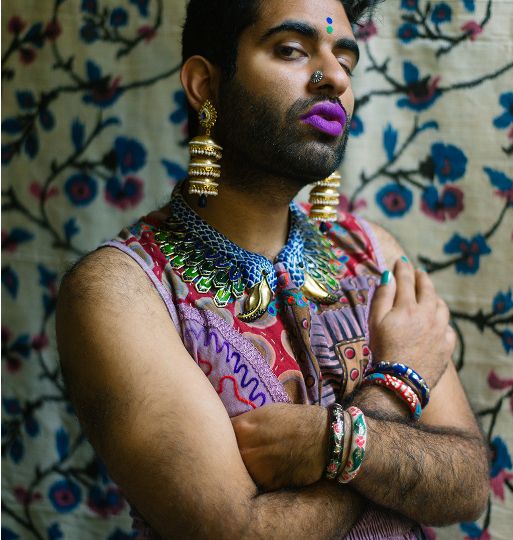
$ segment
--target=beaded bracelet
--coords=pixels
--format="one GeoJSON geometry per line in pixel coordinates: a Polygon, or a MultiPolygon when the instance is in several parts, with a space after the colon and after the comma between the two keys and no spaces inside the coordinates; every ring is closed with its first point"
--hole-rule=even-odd
{"type": "Polygon", "coordinates": [[[407,384],[411,383],[416,391],[420,399],[422,408],[425,408],[429,402],[430,392],[429,386],[427,384],[420,374],[408,366],[402,363],[379,362],[371,368],[370,373],[378,372],[381,373],[389,373],[395,377],[403,379],[407,384]]]}
{"type": "Polygon", "coordinates": [[[340,469],[342,459],[344,444],[345,423],[344,420],[344,411],[341,405],[335,403],[330,407],[329,416],[330,437],[329,441],[328,462],[326,469],[326,477],[329,479],[335,479],[340,469]]]}
{"type": "Polygon", "coordinates": [[[387,373],[373,373],[366,376],[363,382],[364,385],[375,384],[385,387],[395,392],[407,405],[414,420],[419,420],[422,412],[422,408],[420,400],[418,396],[408,384],[394,376],[390,375],[387,373]]]}
{"type": "Polygon", "coordinates": [[[365,455],[365,451],[367,440],[367,426],[364,414],[359,408],[352,406],[347,411],[350,415],[351,419],[352,433],[351,443],[349,455],[345,466],[337,481],[344,484],[354,479],[360,471],[365,455]]]}

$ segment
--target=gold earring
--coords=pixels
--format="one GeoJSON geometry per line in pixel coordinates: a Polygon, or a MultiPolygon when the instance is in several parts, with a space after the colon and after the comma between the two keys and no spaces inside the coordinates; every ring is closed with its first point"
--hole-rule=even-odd
{"type": "Polygon", "coordinates": [[[336,221],[337,217],[337,208],[339,204],[339,193],[338,189],[341,179],[341,175],[336,171],[326,179],[316,182],[310,193],[309,203],[312,205],[309,214],[309,218],[314,221],[323,223],[336,221]]]}
{"type": "Polygon", "coordinates": [[[195,194],[200,196],[199,201],[199,206],[202,207],[206,206],[207,196],[218,196],[218,185],[217,181],[220,177],[221,173],[221,168],[218,162],[222,157],[222,147],[216,144],[211,137],[211,132],[217,120],[217,112],[210,100],[206,100],[200,109],[198,115],[199,123],[204,130],[204,134],[194,137],[189,143],[189,151],[191,160],[188,168],[189,194],[195,194]]]}

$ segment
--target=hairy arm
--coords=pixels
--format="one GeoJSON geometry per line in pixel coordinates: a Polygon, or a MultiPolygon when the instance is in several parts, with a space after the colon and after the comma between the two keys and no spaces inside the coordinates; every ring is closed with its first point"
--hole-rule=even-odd
{"type": "Polygon", "coordinates": [[[122,253],[110,248],[104,248],[89,256],[65,278],[60,291],[57,310],[57,336],[62,369],[80,421],[95,449],[105,462],[111,475],[126,496],[162,538],[249,538],[323,538],[343,537],[361,513],[361,497],[349,489],[341,490],[335,485],[324,482],[300,489],[261,495],[244,466],[230,420],[217,394],[201,370],[190,358],[170,320],[164,305],[139,267],[122,253]]]}
{"type": "MultiPolygon", "coordinates": [[[[443,525],[459,521],[472,521],[482,513],[488,497],[488,457],[485,442],[469,404],[453,363],[449,361],[446,369],[432,390],[430,402],[424,410],[420,423],[410,422],[404,408],[393,395],[381,388],[368,387],[355,396],[354,401],[369,417],[369,435],[370,451],[360,475],[352,485],[371,500],[415,518],[424,524],[443,525]],[[382,482],[373,481],[380,477],[382,482]]],[[[374,225],[374,229],[390,269],[398,258],[404,254],[397,242],[382,229],[374,225]]]]}
{"type": "MultiPolygon", "coordinates": [[[[396,280],[376,292],[370,320],[371,348],[379,360],[407,362],[427,378],[432,388],[430,404],[424,409],[421,423],[412,423],[403,404],[387,390],[377,387],[365,387],[351,401],[367,413],[369,432],[367,453],[359,476],[350,484],[369,500],[399,512],[423,524],[442,525],[475,519],[484,509],[488,493],[488,473],[486,447],[454,367],[449,357],[454,345],[454,336],[447,326],[449,313],[446,306],[437,298],[430,280],[424,273],[414,271],[412,266],[397,260],[403,253],[395,241],[381,229],[376,229],[390,269],[395,266],[396,280]]],[[[275,411],[268,408],[248,413],[233,420],[242,456],[253,478],[267,486],[302,485],[314,482],[322,476],[326,463],[327,411],[317,406],[289,406],[273,405],[275,411]],[[311,445],[312,436],[320,429],[325,431],[316,448],[311,445]],[[310,429],[310,436],[303,434],[310,429]],[[288,432],[288,426],[296,427],[288,432]]]]}

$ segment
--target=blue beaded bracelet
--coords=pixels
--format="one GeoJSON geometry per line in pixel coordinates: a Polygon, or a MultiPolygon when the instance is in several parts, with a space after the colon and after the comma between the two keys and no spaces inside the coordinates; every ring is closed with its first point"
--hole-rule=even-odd
{"type": "Polygon", "coordinates": [[[429,401],[430,394],[430,390],[427,384],[418,372],[406,365],[401,363],[379,362],[370,369],[369,373],[389,373],[408,381],[415,387],[419,396],[421,402],[422,408],[426,407],[429,401]]]}

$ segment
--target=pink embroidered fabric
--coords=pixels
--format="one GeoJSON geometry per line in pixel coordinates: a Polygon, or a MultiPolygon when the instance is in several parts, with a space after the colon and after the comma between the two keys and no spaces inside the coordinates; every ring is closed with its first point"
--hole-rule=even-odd
{"type": "MultiPolygon", "coordinates": [[[[327,234],[344,264],[339,277],[340,289],[337,304],[327,305],[289,301],[299,292],[282,262],[274,264],[278,284],[273,303],[263,316],[251,323],[241,321],[237,316],[242,312],[246,295],[222,308],[215,306],[212,293],[198,293],[193,284],[184,282],[159,248],[154,236],[170,216],[167,207],[142,218],[130,227],[123,229],[115,239],[102,245],[119,249],[136,261],[152,282],[166,306],[170,317],[192,359],[196,362],[217,392],[230,416],[236,416],[269,403],[284,402],[329,405],[357,388],[367,366],[372,360],[368,345],[368,313],[371,299],[385,265],[369,225],[350,214],[343,214],[327,234]]],[[[416,539],[414,522],[370,504],[349,535],[347,540],[416,539]]],[[[139,532],[137,540],[154,540],[158,538],[134,509],[134,528],[139,532]]]]}

